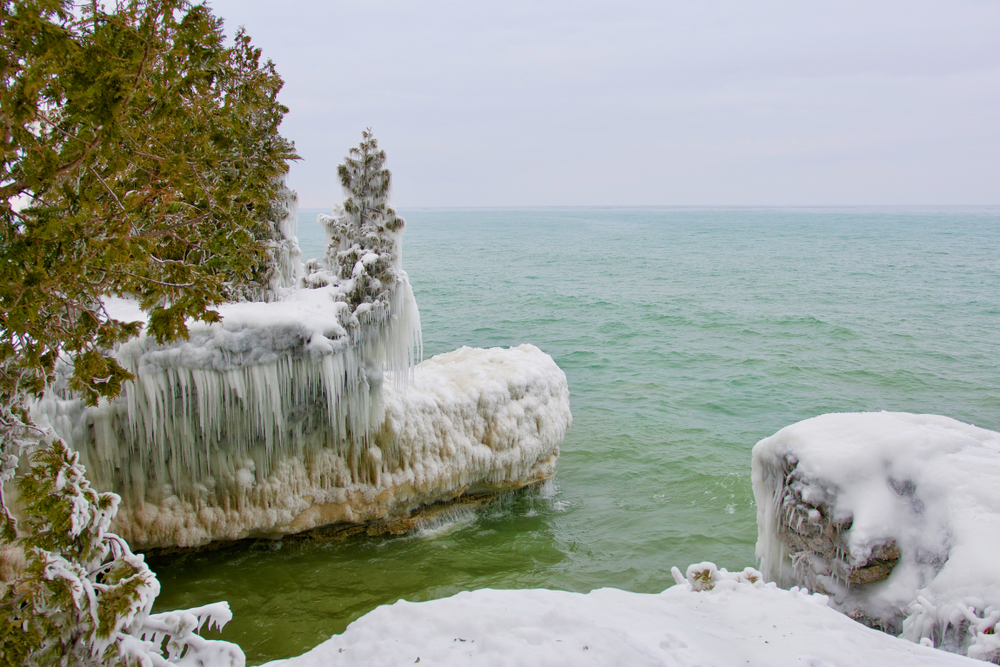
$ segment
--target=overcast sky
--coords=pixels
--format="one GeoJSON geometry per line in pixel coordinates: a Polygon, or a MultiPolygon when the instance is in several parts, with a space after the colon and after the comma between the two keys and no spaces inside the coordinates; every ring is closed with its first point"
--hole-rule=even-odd
{"type": "Polygon", "coordinates": [[[283,0],[210,0],[215,13],[225,19],[228,33],[242,24],[285,79],[282,101],[290,110],[281,128],[304,159],[293,166],[290,179],[303,207],[331,206],[342,198],[334,170],[365,127],[372,127],[393,173],[395,206],[1000,204],[1000,3],[996,0],[777,1],[619,2],[560,1],[426,2],[283,0]]]}

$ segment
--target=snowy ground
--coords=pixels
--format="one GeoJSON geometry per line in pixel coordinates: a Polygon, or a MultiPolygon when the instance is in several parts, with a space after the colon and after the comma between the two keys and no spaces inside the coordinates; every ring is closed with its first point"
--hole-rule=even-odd
{"type": "Polygon", "coordinates": [[[546,590],[501,591],[487,589],[461,593],[449,598],[419,603],[401,602],[377,608],[313,650],[296,658],[268,663],[268,667],[328,667],[338,665],[394,666],[398,665],[579,666],[761,666],[832,667],[862,665],[880,666],[983,665],[978,661],[908,642],[862,626],[827,606],[825,597],[748,580],[755,571],[740,573],[714,572],[714,565],[702,564],[688,569],[688,580],[657,595],[639,594],[606,588],[585,594],[546,590]],[[715,584],[711,590],[694,590],[715,584]]]}

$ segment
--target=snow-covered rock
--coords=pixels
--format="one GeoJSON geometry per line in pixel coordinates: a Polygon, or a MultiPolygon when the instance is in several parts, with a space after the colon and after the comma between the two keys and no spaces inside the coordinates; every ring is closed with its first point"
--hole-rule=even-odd
{"type": "MultiPolygon", "coordinates": [[[[210,541],[295,533],[330,524],[404,519],[422,506],[470,494],[506,491],[552,477],[561,443],[571,419],[566,376],[550,357],[531,345],[507,349],[460,349],[417,364],[407,383],[380,382],[377,396],[359,408],[373,414],[365,439],[352,443],[351,425],[331,423],[329,399],[318,389],[296,388],[294,376],[282,376],[280,363],[230,371],[192,370],[203,378],[190,382],[188,397],[174,380],[150,395],[163,406],[164,395],[176,397],[172,407],[199,406],[193,414],[170,414],[169,407],[155,415],[155,425],[167,422],[160,434],[140,431],[133,441],[127,437],[130,405],[128,399],[82,412],[78,403],[50,401],[47,406],[55,430],[82,452],[96,487],[117,492],[124,497],[113,529],[138,548],[199,545],[210,541]],[[239,385],[244,375],[257,382],[239,385]],[[201,409],[209,415],[202,425],[201,409]]],[[[308,379],[307,364],[301,363],[299,377],[308,379]]]]}
{"type": "MultiPolygon", "coordinates": [[[[554,474],[560,444],[571,421],[567,378],[550,357],[529,344],[507,350],[462,349],[417,364],[422,354],[419,313],[408,278],[401,266],[401,218],[384,228],[369,221],[358,230],[347,219],[325,217],[330,248],[323,260],[293,267],[299,256],[289,223],[279,229],[288,242],[266,300],[227,303],[219,306],[220,323],[189,322],[189,338],[162,345],[144,333],[116,348],[116,357],[136,378],[124,385],[120,398],[89,408],[60,381],[33,407],[33,417],[79,452],[95,488],[120,494],[122,501],[113,529],[135,548],[200,545],[212,541],[295,533],[330,524],[401,523],[421,507],[471,494],[493,493],[539,482],[554,474]]],[[[104,300],[105,313],[118,320],[145,322],[146,316],[133,300],[115,297],[104,300]]]]}
{"type": "Polygon", "coordinates": [[[1000,611],[1000,434],[940,416],[886,413],[830,414],[797,423],[758,443],[753,450],[752,479],[758,510],[758,554],[765,577],[783,586],[799,585],[830,594],[832,606],[863,622],[914,641],[932,642],[935,646],[985,660],[1000,661],[1000,638],[994,633],[1000,611]]]}
{"type": "Polygon", "coordinates": [[[409,664],[471,666],[652,666],[701,667],[773,666],[828,667],[852,665],[889,666],[971,666],[982,663],[895,638],[857,623],[827,606],[827,598],[798,589],[782,590],[772,583],[765,584],[752,568],[735,574],[705,563],[690,567],[686,578],[674,569],[678,584],[655,596],[605,588],[586,594],[548,590],[477,590],[434,601],[415,603],[401,601],[375,609],[350,625],[344,633],[295,658],[267,663],[267,667],[328,667],[363,664],[372,667],[409,664]]]}

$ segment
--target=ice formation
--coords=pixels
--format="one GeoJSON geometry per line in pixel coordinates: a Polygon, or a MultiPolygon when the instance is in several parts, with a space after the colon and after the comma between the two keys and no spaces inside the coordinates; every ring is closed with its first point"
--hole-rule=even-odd
{"type": "MultiPolygon", "coordinates": [[[[369,220],[358,229],[342,209],[322,219],[331,243],[325,258],[299,267],[290,210],[279,228],[287,240],[275,245],[278,269],[265,300],[222,304],[220,324],[191,323],[189,339],[162,346],[144,334],[118,347],[117,357],[135,376],[117,399],[90,409],[58,386],[34,407],[34,417],[80,451],[94,485],[124,498],[114,528],[136,548],[198,545],[213,540],[285,534],[337,522],[400,519],[422,505],[476,492],[519,487],[552,476],[560,442],[571,420],[565,375],[548,356],[530,345],[506,350],[461,350],[417,364],[421,355],[420,317],[407,276],[401,267],[402,220],[394,217],[380,228],[369,220]]],[[[110,316],[126,321],[144,320],[144,314],[129,299],[109,298],[104,305],[110,316]]]]}
{"type": "Polygon", "coordinates": [[[1000,461],[1000,434],[941,416],[883,412],[827,415],[793,424],[753,447],[753,484],[758,510],[758,554],[764,576],[784,586],[797,585],[828,593],[833,606],[857,619],[909,639],[993,662],[1000,662],[1000,639],[995,632],[1000,615],[1000,461]]]}
{"type": "Polygon", "coordinates": [[[279,299],[283,293],[298,286],[303,276],[302,254],[296,235],[298,212],[297,195],[283,184],[279,194],[279,198],[275,205],[274,218],[276,218],[275,231],[271,252],[273,256],[275,269],[269,281],[268,290],[263,296],[268,301],[279,299]]]}
{"type": "Polygon", "coordinates": [[[827,606],[827,598],[798,589],[784,590],[762,581],[759,572],[749,569],[733,574],[704,562],[688,568],[686,578],[674,567],[676,585],[655,596],[605,588],[586,594],[549,590],[477,590],[442,599],[417,603],[402,601],[378,608],[352,623],[342,635],[337,635],[299,657],[267,663],[267,667],[311,667],[365,664],[373,667],[408,664],[453,666],[485,665],[494,666],[536,665],[576,667],[618,665],[732,667],[736,665],[823,667],[842,665],[971,666],[982,663],[895,638],[856,623],[827,606]]]}

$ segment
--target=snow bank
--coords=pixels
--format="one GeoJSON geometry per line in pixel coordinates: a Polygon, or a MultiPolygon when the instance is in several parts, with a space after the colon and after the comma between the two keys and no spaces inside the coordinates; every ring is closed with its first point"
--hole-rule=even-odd
{"type": "Polygon", "coordinates": [[[378,608],[351,624],[342,635],[335,636],[300,657],[267,663],[268,667],[331,667],[335,665],[488,665],[492,667],[534,665],[559,666],[664,665],[714,667],[796,665],[803,667],[832,667],[836,665],[982,665],[977,661],[907,642],[860,625],[827,606],[825,597],[763,583],[758,572],[729,573],[708,563],[690,567],[685,580],[675,568],[673,576],[683,582],[655,596],[604,588],[587,594],[547,590],[479,590],[418,604],[402,601],[378,608]]]}
{"type": "Polygon", "coordinates": [[[830,593],[833,606],[862,621],[915,641],[929,641],[942,648],[993,661],[1000,659],[1000,641],[994,632],[1000,609],[1000,434],[939,416],[884,412],[826,415],[794,424],[759,442],[753,450],[753,485],[758,508],[758,554],[764,576],[784,586],[795,584],[830,593]]]}

